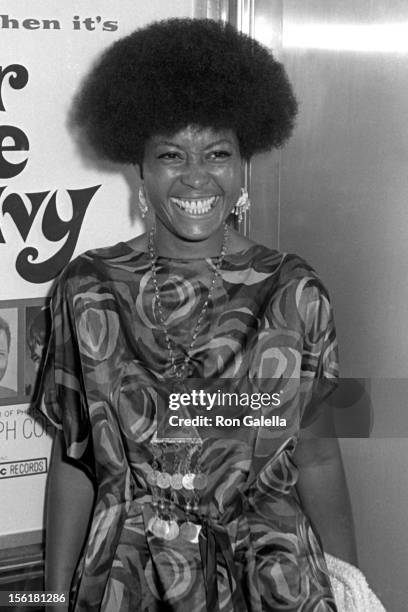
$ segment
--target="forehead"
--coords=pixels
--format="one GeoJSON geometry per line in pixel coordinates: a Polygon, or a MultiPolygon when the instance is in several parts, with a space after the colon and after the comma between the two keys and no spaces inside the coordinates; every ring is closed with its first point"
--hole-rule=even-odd
{"type": "Polygon", "coordinates": [[[156,134],[149,138],[147,142],[147,146],[171,145],[179,146],[181,148],[188,148],[201,149],[209,147],[215,144],[224,142],[238,148],[238,140],[234,131],[229,129],[216,129],[208,127],[188,126],[172,134],[156,134]]]}

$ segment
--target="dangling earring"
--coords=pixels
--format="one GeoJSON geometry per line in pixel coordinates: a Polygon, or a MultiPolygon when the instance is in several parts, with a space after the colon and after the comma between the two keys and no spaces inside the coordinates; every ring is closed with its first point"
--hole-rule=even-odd
{"type": "Polygon", "coordinates": [[[142,219],[143,218],[147,215],[148,210],[148,205],[145,193],[144,188],[142,185],[139,189],[138,195],[139,201],[138,203],[142,219]]]}
{"type": "Polygon", "coordinates": [[[233,213],[238,217],[238,223],[241,224],[243,220],[245,214],[250,208],[251,204],[248,193],[246,188],[241,188],[241,194],[235,205],[233,209],[233,213]]]}

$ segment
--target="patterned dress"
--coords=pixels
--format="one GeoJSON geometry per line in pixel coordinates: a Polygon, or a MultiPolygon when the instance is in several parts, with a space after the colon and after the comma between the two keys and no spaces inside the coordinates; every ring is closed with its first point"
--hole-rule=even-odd
{"type": "MultiPolygon", "coordinates": [[[[302,259],[257,245],[225,257],[203,324],[191,354],[188,377],[203,381],[232,381],[240,387],[280,393],[281,404],[263,410],[263,416],[287,417],[287,427],[257,426],[225,429],[212,427],[213,434],[204,439],[199,461],[201,472],[207,475],[207,486],[200,492],[199,509],[190,519],[202,526],[197,540],[189,543],[180,536],[170,541],[155,536],[147,527],[152,515],[152,491],[148,478],[154,459],[151,442],[157,427],[157,403],[152,389],[171,387],[169,354],[164,334],[157,321],[149,254],[136,251],[123,242],[113,247],[89,251],[75,260],[63,271],[52,300],[53,326],[46,367],[44,412],[64,434],[68,455],[80,463],[95,482],[96,500],[87,541],[72,584],[71,609],[77,612],[194,612],[265,612],[278,611],[324,612],[336,610],[320,544],[296,496],[297,469],[292,459],[302,423],[312,418],[316,398],[329,393],[337,375],[337,348],[331,308],[326,291],[313,270],[302,259]]],[[[182,364],[212,279],[216,259],[189,260],[158,257],[156,271],[165,321],[174,345],[177,363],[182,364]]],[[[186,519],[182,495],[174,510],[180,522],[186,519]]]]}

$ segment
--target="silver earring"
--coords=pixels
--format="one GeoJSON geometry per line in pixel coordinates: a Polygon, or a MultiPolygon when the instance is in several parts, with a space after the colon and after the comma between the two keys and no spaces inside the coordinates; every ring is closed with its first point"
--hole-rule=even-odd
{"type": "Polygon", "coordinates": [[[248,193],[246,188],[241,188],[241,194],[236,203],[233,209],[233,213],[238,217],[238,223],[241,224],[243,220],[245,214],[250,208],[251,204],[248,193]]]}
{"type": "Polygon", "coordinates": [[[139,189],[138,196],[139,199],[138,203],[142,219],[143,218],[147,215],[148,210],[148,205],[145,193],[144,188],[142,185],[139,189]]]}

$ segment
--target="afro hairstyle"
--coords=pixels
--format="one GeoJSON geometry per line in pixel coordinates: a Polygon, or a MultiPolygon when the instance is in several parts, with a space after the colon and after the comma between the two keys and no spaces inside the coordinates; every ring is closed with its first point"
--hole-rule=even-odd
{"type": "Polygon", "coordinates": [[[121,163],[142,163],[146,140],[156,134],[171,135],[190,125],[217,130],[227,129],[236,132],[242,157],[248,159],[255,153],[281,146],[290,135],[297,111],[297,103],[283,66],[273,58],[269,50],[248,36],[237,31],[232,25],[207,19],[182,19],[175,18],[152,23],[119,40],[106,50],[85,80],[74,102],[71,118],[100,157],[121,163]]]}

